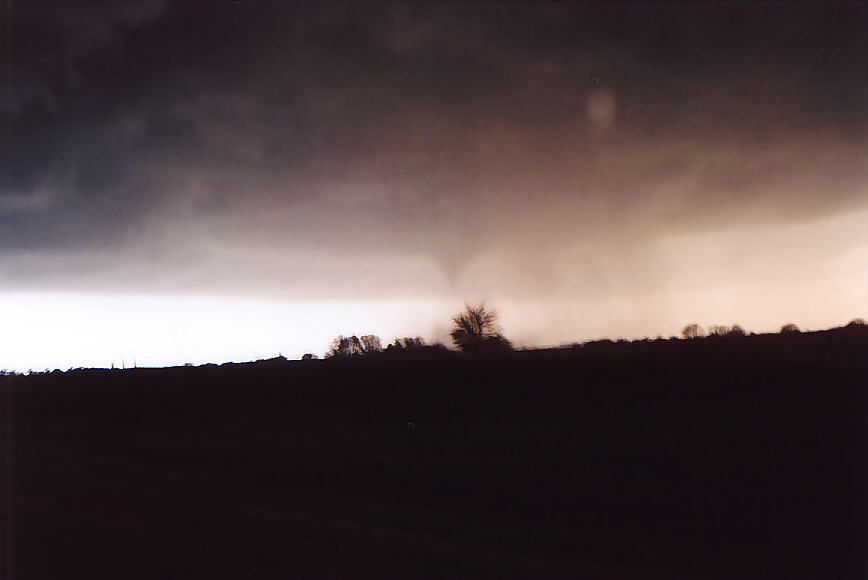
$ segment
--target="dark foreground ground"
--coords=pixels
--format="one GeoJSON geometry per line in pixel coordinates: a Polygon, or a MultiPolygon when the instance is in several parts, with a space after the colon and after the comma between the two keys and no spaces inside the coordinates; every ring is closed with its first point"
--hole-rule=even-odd
{"type": "Polygon", "coordinates": [[[861,328],[791,336],[768,336],[587,347],[573,350],[529,352],[491,359],[401,357],[152,370],[88,371],[0,379],[3,389],[4,560],[0,575],[8,580],[214,578],[354,578],[829,579],[866,579],[866,396],[868,335],[861,328]]]}

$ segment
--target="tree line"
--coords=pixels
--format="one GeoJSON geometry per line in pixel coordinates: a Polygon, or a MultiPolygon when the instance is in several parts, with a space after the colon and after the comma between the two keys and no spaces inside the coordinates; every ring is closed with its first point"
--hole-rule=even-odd
{"type": "MultiPolygon", "coordinates": [[[[466,305],[464,310],[452,319],[452,328],[450,335],[454,346],[461,352],[484,354],[509,352],[513,350],[513,345],[503,334],[498,318],[497,311],[480,304],[478,305],[466,305]]],[[[376,353],[431,353],[448,351],[446,346],[438,342],[428,343],[421,337],[411,337],[397,338],[391,343],[383,346],[378,335],[361,335],[337,336],[326,354],[326,358],[346,357],[376,353]]],[[[690,323],[683,328],[681,334],[683,339],[696,339],[706,337],[745,337],[748,333],[740,324],[724,325],[711,325],[707,329],[696,323],[690,323]]],[[[794,334],[801,333],[801,329],[794,323],[787,323],[780,328],[780,334],[794,334]]],[[[857,317],[846,326],[864,326],[867,322],[857,317]]],[[[317,358],[314,354],[307,354],[302,358],[307,360],[317,358]]]]}
{"type": "MultiPolygon", "coordinates": [[[[513,350],[511,342],[504,337],[498,319],[497,311],[481,305],[466,305],[464,310],[453,318],[450,336],[455,347],[462,352],[473,353],[488,353],[507,352],[513,350]]],[[[378,352],[397,353],[416,353],[447,350],[445,346],[439,343],[428,344],[422,337],[409,337],[399,338],[384,348],[376,335],[350,336],[341,335],[335,339],[326,355],[327,358],[342,357],[367,354],[378,352]]],[[[314,358],[312,354],[303,358],[314,358]]]]}

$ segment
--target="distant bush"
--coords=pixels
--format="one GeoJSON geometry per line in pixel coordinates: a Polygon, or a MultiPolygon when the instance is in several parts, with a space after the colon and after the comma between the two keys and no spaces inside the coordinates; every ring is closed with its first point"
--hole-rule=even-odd
{"type": "Polygon", "coordinates": [[[429,345],[422,337],[406,337],[396,339],[384,349],[384,353],[391,355],[426,355],[445,354],[450,352],[448,348],[442,344],[437,342],[429,345]]]}
{"type": "Polygon", "coordinates": [[[801,333],[800,328],[796,324],[792,323],[787,323],[781,327],[780,332],[782,334],[792,334],[801,333]]]}
{"type": "Polygon", "coordinates": [[[330,349],[326,355],[327,358],[341,357],[368,354],[381,351],[381,343],[379,337],[375,335],[364,335],[360,338],[355,335],[347,337],[340,335],[333,342],[330,349]]]}
{"type": "Polygon", "coordinates": [[[385,349],[386,352],[409,352],[418,351],[426,347],[426,343],[424,339],[420,337],[406,337],[402,338],[396,338],[393,343],[388,345],[385,349]]]}
{"type": "Polygon", "coordinates": [[[701,337],[705,335],[703,328],[699,324],[695,323],[691,323],[684,327],[682,331],[682,337],[685,339],[692,339],[701,337]]]}
{"type": "Polygon", "coordinates": [[[362,350],[362,354],[368,354],[381,351],[382,349],[381,342],[379,337],[375,335],[363,335],[360,339],[362,350]]]}
{"type": "Polygon", "coordinates": [[[606,338],[601,339],[593,340],[580,345],[582,349],[593,352],[607,351],[607,350],[612,348],[616,343],[610,339],[606,338]]]}
{"type": "Polygon", "coordinates": [[[726,336],[746,336],[746,331],[740,325],[734,324],[729,330],[726,336]]]}
{"type": "Polygon", "coordinates": [[[311,353],[305,353],[301,358],[301,360],[306,361],[313,360],[317,360],[318,358],[319,357],[315,354],[311,353]]]}
{"type": "Polygon", "coordinates": [[[845,326],[848,328],[864,327],[868,324],[864,319],[860,318],[856,318],[852,320],[845,326]]]}
{"type": "Polygon", "coordinates": [[[740,325],[736,324],[731,326],[723,325],[714,325],[709,328],[709,336],[714,336],[721,337],[726,336],[728,337],[745,336],[746,332],[740,325]]]}

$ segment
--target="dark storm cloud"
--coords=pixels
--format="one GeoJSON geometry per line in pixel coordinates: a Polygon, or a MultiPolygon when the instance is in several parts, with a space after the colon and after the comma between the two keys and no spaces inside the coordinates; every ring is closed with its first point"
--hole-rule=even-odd
{"type": "Polygon", "coordinates": [[[418,263],[430,261],[453,285],[476,256],[505,248],[514,256],[513,292],[540,292],[537,281],[557,277],[550,255],[567,250],[589,269],[615,255],[625,270],[652,275],[656,261],[646,243],[667,232],[803,221],[865,208],[866,10],[860,5],[444,4],[295,4],[244,2],[31,2],[4,9],[3,163],[0,169],[0,269],[6,286],[37,284],[46,277],[139,288],[225,286],[254,291],[270,286],[305,295],[352,281],[359,292],[372,291],[385,277],[397,292],[411,293],[439,279],[418,263]]]}

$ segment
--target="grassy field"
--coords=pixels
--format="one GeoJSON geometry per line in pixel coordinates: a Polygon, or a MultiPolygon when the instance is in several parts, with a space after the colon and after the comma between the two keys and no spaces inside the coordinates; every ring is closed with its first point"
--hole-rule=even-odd
{"type": "Polygon", "coordinates": [[[331,578],[854,579],[866,579],[866,458],[868,454],[868,332],[857,328],[791,335],[591,345],[571,349],[519,352],[495,358],[374,356],[344,360],[262,363],[191,368],[81,371],[0,378],[3,390],[4,577],[10,580],[205,578],[331,578]]]}

